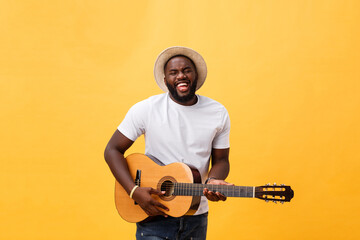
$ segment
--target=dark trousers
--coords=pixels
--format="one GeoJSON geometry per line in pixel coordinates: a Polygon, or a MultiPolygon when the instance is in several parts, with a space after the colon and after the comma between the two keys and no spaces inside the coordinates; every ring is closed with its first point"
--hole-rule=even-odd
{"type": "Polygon", "coordinates": [[[150,221],[137,223],[136,240],[160,240],[164,239],[175,240],[206,240],[207,225],[207,221],[208,213],[204,213],[204,214],[192,216],[186,216],[175,218],[170,216],[166,218],[162,216],[158,216],[151,220],[150,221]]]}

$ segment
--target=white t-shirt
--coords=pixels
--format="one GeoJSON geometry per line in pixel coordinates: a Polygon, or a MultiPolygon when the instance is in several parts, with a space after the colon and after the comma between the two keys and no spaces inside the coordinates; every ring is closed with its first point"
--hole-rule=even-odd
{"type": "MultiPolygon", "coordinates": [[[[134,105],[128,112],[118,128],[121,133],[134,142],[140,136],[144,133],[145,139],[145,154],[153,157],[159,160],[165,165],[175,162],[182,162],[199,170],[204,183],[209,169],[209,162],[212,148],[219,149],[224,149],[229,148],[229,144],[230,122],[228,113],[224,106],[217,102],[209,98],[203,96],[197,95],[198,100],[196,104],[189,106],[184,106],[174,102],[170,97],[168,92],[162,94],[153,96],[134,105]]],[[[199,209],[196,214],[201,214],[208,211],[208,205],[206,197],[202,197],[199,209]]]]}

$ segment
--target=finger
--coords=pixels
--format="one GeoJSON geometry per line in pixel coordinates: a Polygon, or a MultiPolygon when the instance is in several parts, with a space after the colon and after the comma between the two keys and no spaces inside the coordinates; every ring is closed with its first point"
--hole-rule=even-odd
{"type": "Polygon", "coordinates": [[[213,201],[219,201],[220,200],[219,193],[217,192],[213,192],[213,197],[215,200],[213,201]]]}
{"type": "Polygon", "coordinates": [[[206,187],[203,192],[205,196],[206,196],[208,200],[213,201],[219,201],[220,199],[219,197],[215,192],[211,191],[209,191],[206,187]]]}
{"type": "Polygon", "coordinates": [[[207,198],[211,201],[219,201],[219,199],[217,195],[213,192],[212,191],[208,191],[206,195],[207,198]]]}
{"type": "Polygon", "coordinates": [[[209,194],[210,191],[206,188],[205,187],[203,191],[204,197],[205,195],[208,199],[210,195],[209,194]]]}
{"type": "Polygon", "coordinates": [[[154,216],[159,215],[161,215],[165,217],[168,217],[168,215],[162,211],[161,211],[155,207],[154,210],[154,216]]]}
{"type": "MultiPolygon", "coordinates": [[[[155,204],[154,203],[152,210],[152,214],[155,215],[161,215],[165,217],[169,216],[157,207],[161,207],[159,206],[155,204]]],[[[164,207],[166,208],[165,205],[164,207]]]]}
{"type": "Polygon", "coordinates": [[[234,184],[232,183],[227,182],[223,180],[212,180],[210,184],[219,185],[230,185],[234,186],[234,184]]]}
{"type": "Polygon", "coordinates": [[[151,212],[146,209],[143,209],[148,216],[152,216],[151,212]]]}
{"type": "Polygon", "coordinates": [[[228,198],[224,195],[218,192],[216,192],[216,194],[219,199],[219,200],[224,201],[228,198]]]}
{"type": "Polygon", "coordinates": [[[152,216],[162,215],[165,216],[166,214],[157,208],[155,205],[152,204],[150,205],[145,208],[143,208],[147,215],[152,216]]]}
{"type": "Polygon", "coordinates": [[[161,203],[157,201],[154,201],[153,203],[154,205],[167,211],[169,211],[169,210],[166,206],[161,203]]]}
{"type": "Polygon", "coordinates": [[[147,212],[148,215],[151,216],[162,215],[160,214],[159,214],[157,210],[153,209],[149,209],[147,212]]]}
{"type": "Polygon", "coordinates": [[[203,189],[203,194],[206,196],[208,192],[208,189],[206,188],[203,189]]]}
{"type": "Polygon", "coordinates": [[[163,195],[167,192],[164,191],[161,191],[151,188],[149,192],[151,194],[159,195],[163,195]]]}
{"type": "Polygon", "coordinates": [[[208,200],[215,201],[214,197],[214,193],[208,189],[206,187],[203,192],[204,196],[206,196],[208,200]]]}
{"type": "Polygon", "coordinates": [[[226,185],[235,186],[233,185],[235,184],[224,181],[222,181],[218,184],[221,185],[226,185]]]}

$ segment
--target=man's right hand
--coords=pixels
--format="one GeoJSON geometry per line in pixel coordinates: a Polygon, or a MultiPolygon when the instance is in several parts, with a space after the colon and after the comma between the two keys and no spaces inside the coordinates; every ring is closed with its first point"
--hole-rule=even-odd
{"type": "Polygon", "coordinates": [[[159,196],[164,194],[166,192],[162,192],[158,190],[154,189],[150,187],[138,187],[134,192],[132,197],[149,216],[153,216],[160,215],[167,217],[167,214],[160,210],[159,208],[169,211],[169,209],[164,205],[157,201],[151,196],[152,194],[159,195],[159,196]]]}

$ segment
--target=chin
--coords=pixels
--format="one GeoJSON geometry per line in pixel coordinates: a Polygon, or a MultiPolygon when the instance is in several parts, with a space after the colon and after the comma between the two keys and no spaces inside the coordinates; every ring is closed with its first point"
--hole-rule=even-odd
{"type": "Polygon", "coordinates": [[[191,100],[195,97],[196,85],[196,83],[192,86],[191,87],[188,91],[184,93],[180,92],[173,86],[172,86],[166,82],[166,84],[168,88],[169,92],[174,99],[179,102],[183,103],[187,102],[191,100]]]}

